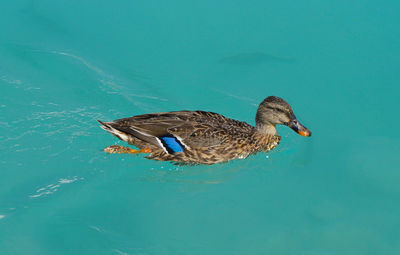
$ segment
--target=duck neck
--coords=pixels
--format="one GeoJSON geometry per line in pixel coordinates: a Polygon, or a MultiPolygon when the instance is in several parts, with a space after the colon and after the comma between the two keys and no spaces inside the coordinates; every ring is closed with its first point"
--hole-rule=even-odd
{"type": "Polygon", "coordinates": [[[277,135],[277,131],[276,130],[275,125],[274,125],[270,123],[256,123],[256,128],[257,132],[264,134],[272,135],[276,136],[277,135]]]}

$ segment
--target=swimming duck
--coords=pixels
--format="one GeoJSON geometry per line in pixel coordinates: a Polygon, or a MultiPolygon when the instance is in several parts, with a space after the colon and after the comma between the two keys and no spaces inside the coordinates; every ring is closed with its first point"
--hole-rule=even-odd
{"type": "Polygon", "coordinates": [[[146,157],[149,159],[165,161],[172,161],[176,163],[191,164],[214,164],[240,158],[245,158],[252,154],[262,151],[266,152],[273,149],[279,144],[281,137],[277,134],[276,125],[281,124],[286,125],[302,136],[311,136],[311,132],[297,120],[290,105],[284,99],[274,96],[269,96],[262,101],[257,110],[255,127],[244,122],[228,118],[216,113],[203,111],[180,111],[146,114],[116,120],[112,122],[106,122],[98,121],[103,129],[127,143],[137,146],[139,150],[117,145],[110,146],[104,149],[107,153],[151,153],[146,157]]]}

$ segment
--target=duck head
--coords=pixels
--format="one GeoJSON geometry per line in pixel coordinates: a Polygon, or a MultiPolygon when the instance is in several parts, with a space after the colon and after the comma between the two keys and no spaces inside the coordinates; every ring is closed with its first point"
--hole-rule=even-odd
{"type": "Polygon", "coordinates": [[[281,98],[274,96],[270,96],[265,98],[258,108],[256,116],[256,128],[259,132],[274,135],[278,134],[275,127],[278,124],[286,125],[292,129],[299,134],[306,137],[311,136],[311,132],[297,120],[290,105],[286,101],[281,98]]]}

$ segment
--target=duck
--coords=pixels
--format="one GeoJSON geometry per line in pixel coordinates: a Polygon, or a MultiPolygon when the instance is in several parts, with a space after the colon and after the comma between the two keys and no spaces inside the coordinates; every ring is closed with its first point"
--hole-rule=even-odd
{"type": "Polygon", "coordinates": [[[109,122],[98,121],[103,129],[119,139],[139,148],[135,149],[118,145],[110,145],[103,150],[108,153],[123,153],[134,154],[141,153],[150,154],[145,158],[162,161],[168,161],[178,164],[199,164],[208,165],[225,162],[236,159],[244,159],[259,152],[267,152],[275,148],[280,142],[281,138],[277,132],[276,125],[286,125],[300,135],[306,137],[311,137],[311,131],[299,122],[289,104],[282,98],[275,96],[269,96],[260,103],[257,110],[255,120],[255,127],[245,122],[229,118],[217,113],[205,111],[190,111],[186,110],[145,114],[119,119],[109,122]]]}

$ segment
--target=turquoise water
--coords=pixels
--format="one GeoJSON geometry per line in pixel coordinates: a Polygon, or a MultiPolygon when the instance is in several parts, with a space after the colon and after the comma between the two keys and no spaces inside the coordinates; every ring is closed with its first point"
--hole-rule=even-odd
{"type": "Polygon", "coordinates": [[[316,254],[400,254],[399,118],[400,8],[398,1],[277,1],[66,1],[0,1],[0,254],[316,254]],[[298,119],[314,133],[311,138],[301,137],[286,127],[279,127],[282,143],[272,152],[213,166],[178,167],[168,163],[147,160],[134,155],[106,155],[101,149],[112,144],[125,145],[99,128],[96,119],[110,120],[143,113],[186,109],[214,111],[253,124],[257,105],[268,95],[281,96],[291,104],[298,119]]]}

